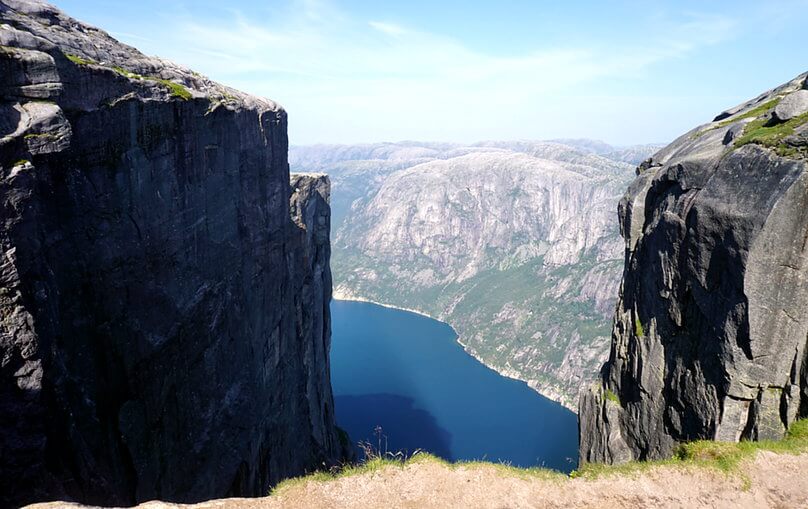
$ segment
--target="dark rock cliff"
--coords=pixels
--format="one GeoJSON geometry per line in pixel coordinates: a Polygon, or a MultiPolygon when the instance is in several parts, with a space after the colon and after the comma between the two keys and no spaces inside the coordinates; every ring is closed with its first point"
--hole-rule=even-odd
{"type": "Polygon", "coordinates": [[[277,104],[229,89],[170,62],[148,57],[41,2],[1,0],[0,11],[0,506],[56,498],[103,504],[126,504],[157,498],[187,502],[228,495],[263,495],[274,481],[335,460],[339,454],[329,376],[330,300],[328,179],[296,176],[290,188],[285,113],[277,104]]]}
{"type": "Polygon", "coordinates": [[[805,352],[808,333],[808,162],[808,103],[805,99],[806,74],[722,114],[712,122],[687,133],[638,168],[638,176],[619,205],[619,216],[626,247],[624,275],[614,323],[610,357],[602,371],[602,383],[583,391],[580,403],[580,458],[582,462],[617,462],[668,457],[679,442],[701,439],[732,441],[781,438],[795,418],[808,415],[808,359],[805,352]]]}

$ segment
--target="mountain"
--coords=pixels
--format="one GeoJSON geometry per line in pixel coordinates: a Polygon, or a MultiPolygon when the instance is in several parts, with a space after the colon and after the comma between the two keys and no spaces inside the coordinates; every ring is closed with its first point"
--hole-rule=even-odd
{"type": "MultiPolygon", "coordinates": [[[[372,301],[417,310],[450,323],[457,330],[464,348],[484,363],[509,376],[527,381],[535,389],[572,408],[581,383],[593,380],[608,351],[609,322],[613,312],[621,264],[622,247],[613,215],[622,192],[633,175],[633,166],[558,142],[484,142],[472,145],[406,142],[349,146],[291,147],[290,163],[296,171],[326,171],[332,179],[335,238],[332,262],[336,296],[372,301]]],[[[615,149],[593,141],[599,149],[611,154],[615,149]]]]}
{"type": "Polygon", "coordinates": [[[329,374],[330,301],[328,178],[295,177],[290,187],[286,112],[277,104],[221,86],[183,67],[144,54],[42,2],[2,0],[0,4],[0,371],[0,507],[58,498],[102,505],[128,505],[148,500],[196,501],[229,495],[263,495],[277,480],[340,460],[342,446],[336,431],[329,374]]]}
{"type": "Polygon", "coordinates": [[[700,439],[727,441],[781,439],[797,418],[808,416],[808,358],[806,354],[808,282],[808,73],[717,116],[714,120],[683,135],[644,164],[620,204],[619,218],[626,249],[623,279],[616,311],[609,359],[603,369],[602,380],[582,393],[580,405],[580,454],[582,462],[619,462],[670,457],[679,443],[700,439]]]}

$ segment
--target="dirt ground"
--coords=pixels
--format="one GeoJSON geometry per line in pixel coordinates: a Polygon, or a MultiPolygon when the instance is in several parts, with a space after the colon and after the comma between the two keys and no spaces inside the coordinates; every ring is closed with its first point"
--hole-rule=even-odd
{"type": "MultiPolygon", "coordinates": [[[[277,495],[254,499],[225,499],[206,502],[192,507],[233,509],[250,508],[318,508],[637,508],[654,507],[677,508],[808,508],[808,454],[791,455],[760,452],[755,458],[744,463],[737,474],[728,475],[713,469],[676,466],[662,466],[631,474],[610,474],[594,479],[546,479],[511,473],[492,465],[447,466],[434,461],[417,462],[403,467],[390,466],[371,472],[325,481],[307,481],[283,488],[277,495]]],[[[139,506],[145,509],[184,507],[160,502],[150,502],[139,506]]],[[[74,507],[70,504],[51,503],[32,506],[37,508],[74,507]]]]}

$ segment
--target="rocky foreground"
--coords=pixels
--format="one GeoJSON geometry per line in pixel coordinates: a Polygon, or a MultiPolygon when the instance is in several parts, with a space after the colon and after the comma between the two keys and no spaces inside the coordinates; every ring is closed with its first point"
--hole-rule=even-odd
{"type": "MultiPolygon", "coordinates": [[[[297,482],[266,498],[215,500],[192,506],[201,509],[213,508],[230,509],[255,508],[279,509],[376,508],[559,508],[619,508],[634,509],[640,507],[749,509],[808,507],[808,480],[804,474],[808,466],[808,454],[790,455],[762,452],[730,474],[715,469],[674,466],[657,466],[635,474],[604,474],[593,479],[585,478],[570,479],[545,473],[526,473],[491,464],[450,466],[431,460],[413,462],[405,466],[386,466],[365,473],[328,481],[314,480],[297,482]]],[[[180,506],[153,501],[138,507],[145,509],[162,509],[180,506]]],[[[39,509],[72,506],[63,504],[45,504],[32,507],[39,509]]]]}

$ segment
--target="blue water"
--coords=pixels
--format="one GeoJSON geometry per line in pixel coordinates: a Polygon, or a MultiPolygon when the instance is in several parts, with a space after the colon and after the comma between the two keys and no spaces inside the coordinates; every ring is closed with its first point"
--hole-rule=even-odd
{"type": "Polygon", "coordinates": [[[362,440],[378,443],[374,430],[379,425],[383,431],[382,450],[412,452],[421,448],[451,461],[481,459],[507,462],[519,466],[543,466],[569,472],[577,464],[577,419],[574,413],[530,389],[525,383],[503,377],[468,355],[457,342],[453,329],[446,324],[412,313],[359,302],[333,301],[331,306],[333,325],[331,359],[337,423],[350,434],[353,443],[362,440]]]}

